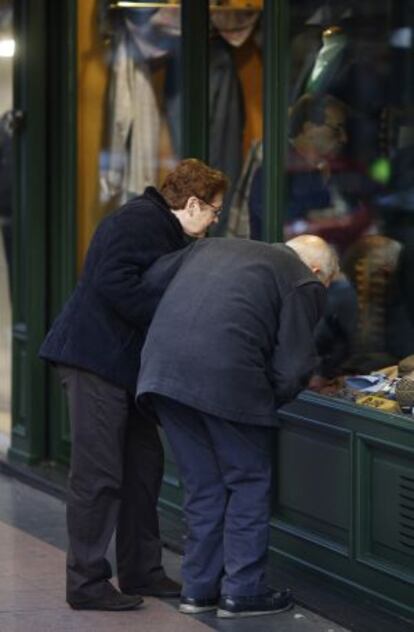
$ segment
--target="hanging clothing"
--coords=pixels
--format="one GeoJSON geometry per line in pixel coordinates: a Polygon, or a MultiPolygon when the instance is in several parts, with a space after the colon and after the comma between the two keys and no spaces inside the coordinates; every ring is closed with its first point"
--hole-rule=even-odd
{"type": "Polygon", "coordinates": [[[380,154],[379,137],[380,115],[386,104],[386,81],[377,68],[374,60],[370,59],[369,55],[362,50],[360,45],[351,39],[347,40],[342,39],[336,47],[327,48],[322,47],[316,56],[312,53],[305,58],[302,69],[291,91],[290,102],[294,103],[301,95],[308,93],[321,95],[328,94],[337,98],[345,103],[349,107],[348,126],[348,142],[344,152],[356,162],[368,164],[380,154]],[[326,62],[321,69],[321,61],[326,62]]]}
{"type": "Polygon", "coordinates": [[[151,74],[147,63],[134,53],[136,49],[133,40],[127,31],[123,31],[116,48],[110,81],[109,96],[109,108],[108,143],[101,168],[101,197],[104,201],[120,195],[121,201],[125,201],[128,193],[141,194],[146,187],[157,182],[160,135],[160,112],[152,84],[151,74]]]}
{"type": "Polygon", "coordinates": [[[336,69],[336,61],[341,58],[341,53],[346,46],[348,41],[346,36],[343,32],[323,38],[323,45],[318,52],[311,72],[308,78],[307,85],[307,91],[310,92],[317,88],[319,82],[324,80],[324,75],[336,69]]]}
{"type": "Polygon", "coordinates": [[[229,216],[229,204],[242,168],[243,154],[244,104],[242,91],[230,46],[220,37],[215,37],[210,43],[210,81],[209,104],[210,117],[209,154],[211,166],[224,172],[230,178],[231,186],[226,198],[219,223],[214,230],[214,235],[225,235],[229,216]]]}
{"type": "Polygon", "coordinates": [[[227,237],[247,238],[251,237],[249,218],[249,201],[253,178],[263,159],[263,148],[262,141],[254,141],[250,148],[245,161],[241,175],[236,185],[235,190],[230,205],[229,219],[227,233],[227,237]]]}

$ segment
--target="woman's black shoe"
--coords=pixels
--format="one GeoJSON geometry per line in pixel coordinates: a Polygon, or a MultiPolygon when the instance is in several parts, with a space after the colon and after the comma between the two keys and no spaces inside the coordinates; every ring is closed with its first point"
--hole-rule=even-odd
{"type": "Polygon", "coordinates": [[[113,590],[107,590],[102,596],[83,601],[78,601],[68,600],[69,605],[76,610],[93,610],[116,611],[126,611],[136,609],[142,605],[144,600],[140,595],[135,595],[131,596],[120,593],[114,587],[113,590]]]}

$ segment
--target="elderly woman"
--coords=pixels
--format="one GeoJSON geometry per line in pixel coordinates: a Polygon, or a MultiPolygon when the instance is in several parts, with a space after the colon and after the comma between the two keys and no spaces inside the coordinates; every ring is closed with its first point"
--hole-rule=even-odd
{"type": "Polygon", "coordinates": [[[67,601],[75,609],[126,610],[138,607],[142,602],[140,594],[169,597],[179,594],[181,588],[165,575],[161,562],[161,546],[156,509],[163,469],[163,452],[156,425],[143,422],[144,410],[136,408],[133,397],[138,373],[140,352],[148,316],[152,313],[154,296],[146,294],[142,279],[143,272],[159,257],[184,247],[190,238],[200,238],[217,219],[228,183],[226,176],[195,159],[181,161],[167,177],[160,191],[150,186],[100,223],[91,242],[79,282],[48,334],[40,350],[40,357],[58,366],[62,383],[68,398],[71,427],[72,450],[67,509],[69,546],[67,562],[67,601]],[[104,556],[115,528],[117,535],[117,564],[120,593],[109,582],[111,566],[104,556]]]}

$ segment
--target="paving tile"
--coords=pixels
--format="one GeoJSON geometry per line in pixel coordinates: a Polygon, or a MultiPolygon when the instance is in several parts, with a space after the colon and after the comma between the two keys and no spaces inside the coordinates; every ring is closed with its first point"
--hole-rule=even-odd
{"type": "MultiPolygon", "coordinates": [[[[182,615],[177,610],[178,600],[162,601],[150,598],[145,598],[145,606],[137,611],[121,613],[72,611],[65,601],[65,552],[66,542],[65,505],[59,500],[0,475],[0,632],[207,632],[212,629],[224,632],[346,632],[341,628],[304,609],[295,608],[292,612],[261,618],[223,621],[217,619],[213,613],[194,617],[182,615]]],[[[164,550],[164,562],[168,574],[175,579],[180,579],[181,557],[168,550],[164,550]]],[[[108,556],[113,562],[114,548],[112,540],[108,556]]]]}
{"type": "Polygon", "coordinates": [[[39,610],[60,609],[62,606],[61,598],[55,594],[47,591],[40,591],[35,589],[27,590],[14,590],[2,589],[0,592],[0,612],[29,612],[33,613],[39,610]]]}
{"type": "Polygon", "coordinates": [[[62,572],[58,575],[50,576],[46,575],[41,578],[37,577],[28,578],[23,580],[31,589],[50,591],[57,594],[65,595],[65,574],[66,573],[62,572]]]}
{"type": "Polygon", "coordinates": [[[0,630],[6,632],[97,632],[149,632],[208,632],[209,628],[202,623],[190,617],[186,617],[175,612],[172,608],[156,600],[148,600],[147,606],[135,611],[123,613],[109,613],[72,611],[67,607],[54,610],[40,610],[32,612],[0,613],[0,630]]]}

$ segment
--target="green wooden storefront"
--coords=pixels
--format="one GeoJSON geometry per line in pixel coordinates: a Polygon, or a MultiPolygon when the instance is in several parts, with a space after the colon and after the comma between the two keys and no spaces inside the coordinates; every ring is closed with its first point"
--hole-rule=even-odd
{"type": "MultiPolygon", "coordinates": [[[[32,464],[46,461],[67,466],[70,452],[69,428],[63,399],[53,374],[37,358],[37,350],[49,325],[74,284],[76,273],[76,2],[69,0],[22,0],[15,4],[15,32],[20,45],[15,67],[14,108],[23,115],[18,125],[16,121],[15,154],[13,337],[13,424],[10,460],[32,464]]],[[[274,563],[281,559],[314,571],[356,591],[407,617],[414,617],[414,424],[409,419],[360,407],[335,399],[306,393],[282,411],[283,427],[275,436],[274,457],[275,464],[271,550],[274,563]]],[[[281,217],[269,210],[282,208],[284,179],[285,119],[287,109],[286,76],[288,61],[288,0],[265,1],[264,108],[264,168],[267,184],[265,193],[266,237],[270,242],[281,236],[281,217]]],[[[208,125],[208,1],[183,0],[183,154],[208,159],[207,129],[208,125]]],[[[161,506],[179,521],[181,491],[172,461],[168,457],[161,506]]]]}

